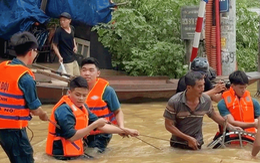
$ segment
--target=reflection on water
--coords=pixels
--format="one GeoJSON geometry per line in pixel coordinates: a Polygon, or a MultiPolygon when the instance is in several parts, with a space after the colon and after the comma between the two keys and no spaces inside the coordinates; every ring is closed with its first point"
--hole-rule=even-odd
{"type": "MultiPolygon", "coordinates": [[[[206,145],[211,142],[211,141],[218,129],[217,124],[206,116],[205,115],[203,126],[204,139],[205,143],[201,151],[191,151],[175,149],[171,148],[168,141],[149,138],[148,137],[138,136],[143,140],[161,149],[159,150],[146,144],[135,138],[122,138],[115,134],[109,145],[106,153],[100,155],[94,154],[96,159],[87,161],[77,160],[68,162],[78,162],[76,163],[85,162],[120,163],[128,162],[143,163],[141,162],[152,163],[159,162],[168,163],[177,162],[188,163],[194,162],[205,163],[229,163],[260,162],[260,155],[255,159],[251,159],[250,153],[250,149],[215,149],[217,150],[207,149],[206,145]]],[[[135,128],[139,130],[141,134],[169,140],[171,135],[164,127],[164,121],[163,114],[166,102],[156,102],[140,104],[121,104],[125,115],[125,127],[135,128]]],[[[36,163],[40,163],[49,162],[54,163],[63,162],[65,161],[59,161],[45,155],[45,149],[48,123],[40,121],[37,117],[34,117],[29,126],[33,130],[34,136],[31,142],[34,149],[34,157],[36,163]]],[[[0,150],[0,163],[10,162],[1,148],[0,150]]],[[[43,108],[48,112],[49,116],[53,105],[44,105],[43,108]]],[[[256,89],[256,85],[254,84],[248,88],[254,96],[256,89]]],[[[33,134],[28,130],[29,139],[33,134]]]]}

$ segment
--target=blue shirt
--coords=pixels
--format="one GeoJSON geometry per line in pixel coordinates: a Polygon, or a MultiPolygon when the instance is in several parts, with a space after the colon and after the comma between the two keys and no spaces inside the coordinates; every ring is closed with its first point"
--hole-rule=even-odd
{"type": "MultiPolygon", "coordinates": [[[[42,105],[37,95],[36,87],[36,83],[33,78],[32,76],[27,73],[26,73],[19,79],[18,84],[18,85],[21,90],[24,94],[24,96],[26,103],[27,107],[31,110],[35,110],[42,105]]],[[[26,66],[23,62],[16,58],[15,59],[14,58],[10,64],[15,65],[21,65],[26,67],[26,66]]]]}
{"type": "MultiPolygon", "coordinates": [[[[72,111],[68,105],[66,104],[62,104],[62,105],[58,107],[55,111],[55,120],[56,120],[58,125],[60,126],[62,130],[58,129],[56,129],[56,133],[62,137],[63,137],[66,139],[68,139],[75,135],[76,131],[75,128],[76,120],[74,115],[72,111]]],[[[87,124],[90,124],[98,119],[98,118],[95,114],[91,113],[86,104],[85,105],[86,109],[87,108],[89,116],[89,123],[87,124]]]]}
{"type": "MultiPolygon", "coordinates": [[[[70,108],[67,104],[63,104],[57,108],[54,113],[55,119],[60,127],[61,129],[56,128],[56,131],[57,135],[58,135],[65,138],[66,139],[68,139],[75,135],[76,132],[75,127],[76,121],[75,117],[70,108]]],[[[62,155],[64,154],[61,140],[55,140],[53,144],[53,154],[56,155],[62,155]]],[[[85,105],[86,109],[87,108],[89,116],[89,121],[88,123],[90,124],[98,119],[98,117],[92,113],[91,113],[86,104],[85,105]]]]}
{"type": "MultiPolygon", "coordinates": [[[[218,104],[217,106],[220,113],[223,117],[229,114],[231,114],[227,108],[225,102],[223,98],[218,104]]],[[[260,116],[260,106],[257,100],[253,98],[252,98],[254,109],[254,118],[256,118],[260,116]]]]}
{"type": "Polygon", "coordinates": [[[107,104],[110,111],[113,112],[119,109],[120,108],[120,104],[117,96],[115,91],[111,86],[107,86],[105,89],[104,93],[102,97],[102,98],[107,104]]]}

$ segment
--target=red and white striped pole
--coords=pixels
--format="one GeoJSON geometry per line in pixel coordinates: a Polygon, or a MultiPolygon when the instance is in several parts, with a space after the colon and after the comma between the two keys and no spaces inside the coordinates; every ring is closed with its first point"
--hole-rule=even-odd
{"type": "Polygon", "coordinates": [[[190,62],[192,62],[197,55],[200,39],[203,22],[203,20],[205,13],[206,3],[208,3],[208,0],[201,0],[199,8],[198,16],[196,26],[195,34],[193,43],[192,54],[191,52],[190,62]]]}

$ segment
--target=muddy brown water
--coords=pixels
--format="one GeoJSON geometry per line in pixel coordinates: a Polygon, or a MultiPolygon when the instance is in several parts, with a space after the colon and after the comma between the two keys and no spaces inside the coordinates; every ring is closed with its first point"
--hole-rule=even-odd
{"type": "MultiPolygon", "coordinates": [[[[141,139],[159,148],[159,150],[142,142],[142,141],[135,138],[122,138],[118,135],[114,135],[108,147],[108,150],[103,154],[92,154],[97,158],[94,160],[85,160],[67,161],[70,162],[74,162],[81,163],[86,162],[90,163],[94,162],[107,163],[144,163],[155,163],[159,162],[166,163],[178,162],[187,163],[242,163],[246,162],[251,163],[260,161],[260,154],[253,160],[250,155],[251,149],[232,148],[218,149],[213,150],[206,147],[211,141],[218,129],[217,124],[206,116],[205,115],[203,122],[203,131],[205,143],[200,151],[192,151],[176,149],[171,148],[168,141],[160,140],[139,136],[141,139]]],[[[164,127],[164,121],[163,114],[167,100],[164,102],[154,102],[138,104],[121,104],[125,117],[125,126],[138,129],[142,135],[146,135],[169,140],[171,135],[164,127]]],[[[45,150],[47,130],[48,123],[40,121],[38,117],[34,117],[29,126],[33,131],[34,136],[31,142],[34,149],[34,157],[36,163],[43,163],[47,162],[52,163],[67,162],[53,159],[45,154],[45,150]]],[[[0,147],[0,163],[8,163],[9,161],[6,155],[0,147]]],[[[248,87],[253,96],[256,92],[256,83],[248,87]]],[[[43,105],[44,111],[45,109],[50,116],[52,105],[43,105]]],[[[30,139],[32,134],[28,129],[27,131],[30,139]]]]}

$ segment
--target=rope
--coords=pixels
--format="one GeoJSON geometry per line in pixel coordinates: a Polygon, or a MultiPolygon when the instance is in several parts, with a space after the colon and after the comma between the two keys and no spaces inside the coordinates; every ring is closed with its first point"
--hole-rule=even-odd
{"type": "MultiPolygon", "coordinates": [[[[136,136],[135,138],[143,142],[143,143],[147,143],[146,144],[151,146],[155,148],[156,149],[161,150],[161,149],[147,142],[136,136]]],[[[113,124],[114,123],[108,122],[108,124],[109,124],[116,127],[120,129],[126,133],[129,133],[127,131],[120,127],[113,124]]],[[[127,137],[128,137],[128,136],[127,135],[127,137]]]]}
{"type": "Polygon", "coordinates": [[[28,130],[32,133],[32,135],[29,141],[31,142],[34,136],[34,132],[28,127],[30,126],[27,126],[28,130]]]}

